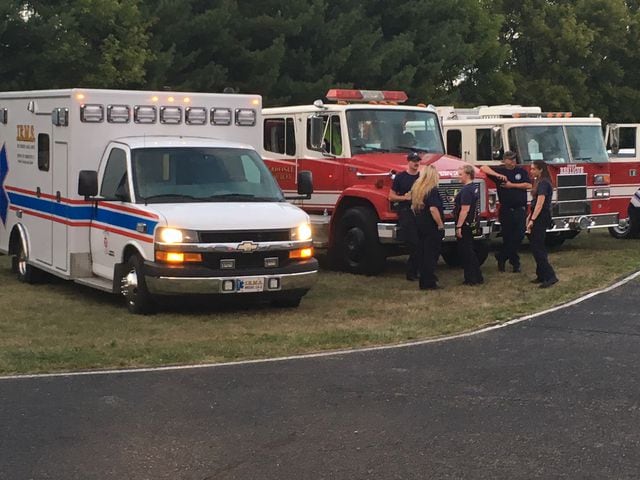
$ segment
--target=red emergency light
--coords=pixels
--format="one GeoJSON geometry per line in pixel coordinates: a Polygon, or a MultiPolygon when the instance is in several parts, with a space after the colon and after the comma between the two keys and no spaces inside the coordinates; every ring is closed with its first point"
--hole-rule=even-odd
{"type": "Polygon", "coordinates": [[[326,93],[326,98],[331,101],[353,101],[388,102],[401,103],[405,102],[408,98],[405,92],[401,91],[381,91],[367,90],[345,89],[331,89],[326,93]]]}

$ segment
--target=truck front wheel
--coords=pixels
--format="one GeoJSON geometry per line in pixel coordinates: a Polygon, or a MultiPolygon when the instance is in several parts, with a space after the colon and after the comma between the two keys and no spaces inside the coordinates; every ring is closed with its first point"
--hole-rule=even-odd
{"type": "Polygon", "coordinates": [[[334,264],[339,268],[352,273],[371,275],[378,274],[384,270],[386,258],[384,250],[378,239],[377,228],[377,216],[370,208],[358,206],[349,208],[339,220],[336,230],[336,238],[335,243],[330,252],[334,264]]]}
{"type": "Polygon", "coordinates": [[[155,308],[155,302],[152,296],[147,289],[144,277],[143,268],[143,260],[138,254],[134,254],[127,260],[127,272],[123,277],[121,281],[121,292],[126,301],[128,309],[131,313],[138,314],[149,314],[154,312],[155,308]]]}
{"type": "Polygon", "coordinates": [[[19,281],[28,284],[34,284],[43,281],[45,273],[28,263],[28,256],[23,246],[22,240],[18,245],[18,251],[12,259],[12,264],[11,269],[16,275],[19,281]]]}

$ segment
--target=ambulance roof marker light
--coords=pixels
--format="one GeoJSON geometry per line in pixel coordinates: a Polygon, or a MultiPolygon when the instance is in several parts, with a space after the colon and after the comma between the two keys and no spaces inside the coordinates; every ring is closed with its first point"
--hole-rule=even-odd
{"type": "Polygon", "coordinates": [[[85,99],[85,95],[83,93],[80,93],[76,94],[76,99],[80,101],[84,100],[85,99]]]}

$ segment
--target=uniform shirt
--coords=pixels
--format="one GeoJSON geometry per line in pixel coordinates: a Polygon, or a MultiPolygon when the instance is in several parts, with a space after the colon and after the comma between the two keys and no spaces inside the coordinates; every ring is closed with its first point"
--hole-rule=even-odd
{"type": "Polygon", "coordinates": [[[634,195],[631,200],[631,203],[634,207],[639,208],[640,208],[640,189],[638,189],[634,194],[634,195]]]}
{"type": "Polygon", "coordinates": [[[427,220],[431,222],[435,225],[435,220],[432,215],[430,211],[430,207],[435,207],[439,210],[441,219],[444,220],[444,212],[442,199],[439,192],[437,188],[433,188],[424,198],[424,212],[427,220]]]}
{"type": "Polygon", "coordinates": [[[477,203],[479,196],[478,191],[478,187],[475,183],[471,182],[463,186],[456,196],[454,200],[456,216],[456,222],[457,222],[461,206],[466,205],[470,206],[467,216],[463,223],[469,224],[474,222],[476,214],[477,203]]]}
{"type": "MultiPolygon", "coordinates": [[[[526,207],[527,203],[527,189],[511,188],[505,188],[502,182],[497,184],[498,187],[497,192],[501,206],[508,208],[526,207]]],[[[516,166],[512,169],[502,166],[492,167],[495,172],[505,176],[509,182],[516,184],[521,183],[530,183],[528,172],[522,167],[516,166]]]]}
{"type": "Polygon", "coordinates": [[[532,190],[532,194],[531,211],[533,212],[537,202],[538,195],[544,195],[545,197],[544,203],[542,211],[550,210],[552,201],[553,190],[553,186],[548,179],[540,179],[536,187],[532,190]]]}
{"type": "MultiPolygon", "coordinates": [[[[401,196],[405,194],[410,191],[414,183],[419,177],[419,173],[412,175],[407,172],[408,171],[403,171],[395,176],[392,186],[392,190],[397,194],[401,196]]],[[[411,208],[411,200],[406,200],[404,201],[398,201],[398,208],[411,208]]]]}

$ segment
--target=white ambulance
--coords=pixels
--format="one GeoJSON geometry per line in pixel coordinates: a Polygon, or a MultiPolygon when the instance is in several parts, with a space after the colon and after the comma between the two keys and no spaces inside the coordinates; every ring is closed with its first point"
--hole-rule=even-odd
{"type": "MultiPolygon", "coordinates": [[[[157,295],[203,294],[259,296],[282,306],[297,306],[316,280],[318,267],[313,255],[308,214],[286,201],[282,192],[255,149],[262,145],[261,97],[252,95],[71,89],[0,93],[0,252],[13,256],[12,267],[22,281],[32,283],[46,279],[44,272],[106,291],[124,295],[132,313],[148,313],[154,310],[157,295]]],[[[299,172],[299,195],[310,195],[313,189],[309,172],[299,172]]]]}

